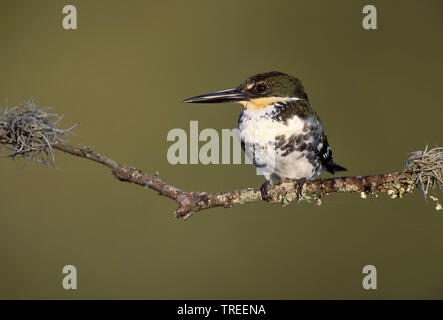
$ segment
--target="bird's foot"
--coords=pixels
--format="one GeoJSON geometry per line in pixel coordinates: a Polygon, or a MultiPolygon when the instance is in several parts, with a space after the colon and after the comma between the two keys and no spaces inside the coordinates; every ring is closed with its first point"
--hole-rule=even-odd
{"type": "Polygon", "coordinates": [[[294,186],[295,186],[297,190],[296,197],[296,201],[299,202],[301,195],[302,197],[302,192],[303,186],[306,181],[306,178],[302,178],[298,179],[294,186]]]}
{"type": "Polygon", "coordinates": [[[262,185],[260,188],[261,198],[262,196],[263,201],[270,201],[271,199],[271,198],[269,194],[269,187],[272,186],[272,181],[270,180],[266,180],[262,185]]]}

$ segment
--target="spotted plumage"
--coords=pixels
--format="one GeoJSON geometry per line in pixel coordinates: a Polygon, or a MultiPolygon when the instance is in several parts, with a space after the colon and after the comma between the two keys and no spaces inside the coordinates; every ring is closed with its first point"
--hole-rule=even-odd
{"type": "MultiPolygon", "coordinates": [[[[304,179],[312,179],[319,175],[324,169],[332,173],[347,170],[333,162],[331,149],[319,118],[310,105],[308,97],[299,79],[280,72],[270,72],[256,75],[249,78],[236,88],[199,96],[185,100],[185,102],[203,103],[226,102],[237,102],[245,106],[238,120],[239,137],[243,149],[257,167],[262,171],[266,179],[265,185],[272,184],[272,179],[297,179],[301,180],[300,191],[304,179]]],[[[262,196],[265,197],[264,190],[262,186],[262,196]]]]}

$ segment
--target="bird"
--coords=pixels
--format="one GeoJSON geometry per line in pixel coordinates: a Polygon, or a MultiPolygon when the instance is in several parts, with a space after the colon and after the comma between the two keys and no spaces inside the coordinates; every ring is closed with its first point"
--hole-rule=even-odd
{"type": "Polygon", "coordinates": [[[331,148],[319,117],[311,107],[308,97],[300,80],[288,74],[276,71],[252,75],[244,81],[237,87],[196,96],[184,100],[185,103],[216,103],[235,102],[241,104],[243,108],[238,121],[238,131],[241,144],[243,150],[265,177],[265,181],[260,188],[262,200],[270,200],[268,193],[273,180],[288,181],[294,181],[297,188],[297,200],[301,195],[303,184],[308,180],[312,180],[324,171],[328,171],[332,174],[348,170],[333,161],[331,148]]]}

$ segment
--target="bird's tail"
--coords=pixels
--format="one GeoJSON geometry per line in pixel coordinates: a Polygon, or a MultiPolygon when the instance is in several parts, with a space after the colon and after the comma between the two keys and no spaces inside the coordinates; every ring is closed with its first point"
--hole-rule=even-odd
{"type": "Polygon", "coordinates": [[[326,170],[332,174],[336,174],[334,173],[342,171],[347,171],[347,169],[331,161],[327,166],[326,164],[326,170]]]}

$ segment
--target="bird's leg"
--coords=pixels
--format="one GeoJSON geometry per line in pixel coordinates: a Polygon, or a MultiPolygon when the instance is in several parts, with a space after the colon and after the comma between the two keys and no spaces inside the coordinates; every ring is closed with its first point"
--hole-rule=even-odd
{"type": "Polygon", "coordinates": [[[268,193],[269,191],[269,187],[272,186],[272,179],[266,179],[266,180],[262,185],[260,188],[260,190],[261,196],[264,201],[269,201],[272,199],[270,198],[268,193]]]}
{"type": "Polygon", "coordinates": [[[299,202],[301,195],[302,197],[302,192],[303,186],[307,179],[305,178],[302,178],[298,179],[294,186],[295,186],[297,190],[296,197],[296,201],[299,202]]]}

